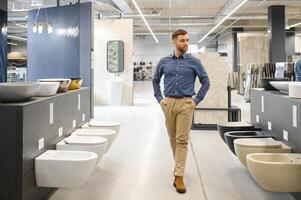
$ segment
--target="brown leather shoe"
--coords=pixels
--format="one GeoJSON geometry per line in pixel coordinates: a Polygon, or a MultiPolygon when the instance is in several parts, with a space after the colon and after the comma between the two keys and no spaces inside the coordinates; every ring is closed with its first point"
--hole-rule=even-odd
{"type": "Polygon", "coordinates": [[[184,184],[183,177],[181,176],[175,176],[174,185],[175,188],[176,186],[176,191],[179,193],[184,193],[186,192],[186,188],[184,184]]]}

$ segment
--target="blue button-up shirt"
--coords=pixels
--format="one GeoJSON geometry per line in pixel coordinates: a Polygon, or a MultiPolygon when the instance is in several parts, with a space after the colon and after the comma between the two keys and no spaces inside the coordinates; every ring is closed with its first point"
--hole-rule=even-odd
{"type": "Polygon", "coordinates": [[[164,96],[191,96],[196,95],[193,101],[197,104],[202,101],[206,94],[210,86],[209,78],[204,68],[199,59],[194,57],[189,54],[185,53],[182,57],[178,58],[173,53],[168,56],[161,59],[158,64],[157,68],[152,80],[154,91],[154,95],[159,103],[163,99],[162,94],[160,88],[160,81],[163,74],[164,76],[164,96]],[[196,77],[198,77],[202,85],[197,94],[195,93],[194,89],[196,77]]]}

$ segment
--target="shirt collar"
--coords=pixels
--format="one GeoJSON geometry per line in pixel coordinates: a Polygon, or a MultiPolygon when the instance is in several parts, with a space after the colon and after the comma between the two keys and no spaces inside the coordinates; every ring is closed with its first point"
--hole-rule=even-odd
{"type": "MultiPolygon", "coordinates": [[[[189,53],[185,53],[182,55],[183,56],[179,58],[184,58],[184,59],[188,57],[189,57],[189,53]]],[[[170,57],[175,58],[175,54],[173,50],[172,53],[171,52],[170,57]]]]}

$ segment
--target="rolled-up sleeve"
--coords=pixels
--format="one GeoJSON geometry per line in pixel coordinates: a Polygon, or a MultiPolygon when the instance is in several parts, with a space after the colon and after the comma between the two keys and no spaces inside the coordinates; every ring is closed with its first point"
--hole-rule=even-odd
{"type": "Polygon", "coordinates": [[[157,68],[154,74],[152,81],[154,93],[155,98],[157,99],[158,103],[160,103],[163,98],[162,95],[160,87],[160,81],[163,74],[162,60],[160,60],[157,66],[157,68]]]}
{"type": "Polygon", "coordinates": [[[204,98],[208,91],[210,87],[210,83],[209,78],[205,69],[200,61],[198,59],[198,63],[196,67],[196,71],[197,77],[198,77],[201,84],[201,87],[197,93],[194,99],[194,101],[196,104],[196,105],[200,103],[204,98]]]}

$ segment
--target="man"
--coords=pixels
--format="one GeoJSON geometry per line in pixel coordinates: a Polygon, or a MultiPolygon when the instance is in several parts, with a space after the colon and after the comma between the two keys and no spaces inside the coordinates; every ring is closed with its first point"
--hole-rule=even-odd
{"type": "Polygon", "coordinates": [[[188,33],[185,30],[179,29],[172,34],[172,39],[174,50],[172,54],[161,59],[158,64],[157,68],[152,81],[154,90],[154,95],[161,106],[165,116],[167,129],[169,137],[173,155],[175,162],[174,174],[175,178],[174,183],[177,192],[182,193],[186,193],[186,188],[183,179],[187,154],[188,138],[192,123],[192,118],[194,110],[197,104],[201,102],[205,96],[209,88],[210,84],[208,76],[199,59],[196,58],[186,53],[188,49],[189,41],[188,33]],[[202,85],[202,86],[193,100],[192,96],[196,94],[195,93],[194,89],[196,77],[198,77],[202,85]],[[160,86],[160,81],[163,74],[164,76],[164,92],[165,98],[162,97],[160,86]]]}
{"type": "Polygon", "coordinates": [[[295,69],[296,81],[301,81],[301,58],[299,59],[298,59],[295,65],[295,69]]]}

